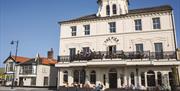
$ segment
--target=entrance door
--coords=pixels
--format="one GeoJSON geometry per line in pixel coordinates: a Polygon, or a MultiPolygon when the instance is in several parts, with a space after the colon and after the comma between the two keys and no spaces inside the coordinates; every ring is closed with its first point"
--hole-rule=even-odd
{"type": "Polygon", "coordinates": [[[117,73],[116,69],[111,69],[109,72],[109,88],[117,88],[117,73]]]}
{"type": "Polygon", "coordinates": [[[19,79],[19,86],[23,86],[23,78],[21,76],[19,79]]]}

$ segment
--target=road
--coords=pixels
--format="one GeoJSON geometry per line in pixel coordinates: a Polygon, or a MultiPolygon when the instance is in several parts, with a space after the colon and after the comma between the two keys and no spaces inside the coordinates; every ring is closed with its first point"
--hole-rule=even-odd
{"type": "Polygon", "coordinates": [[[55,90],[51,90],[47,88],[34,88],[20,87],[16,87],[13,89],[10,88],[12,87],[4,87],[0,86],[0,91],[57,91],[55,90]]]}

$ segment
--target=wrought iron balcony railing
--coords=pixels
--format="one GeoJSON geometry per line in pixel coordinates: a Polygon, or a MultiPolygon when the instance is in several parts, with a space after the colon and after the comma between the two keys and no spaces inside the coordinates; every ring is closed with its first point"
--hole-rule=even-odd
{"type": "Polygon", "coordinates": [[[130,59],[130,60],[137,59],[143,60],[144,59],[149,59],[147,60],[156,59],[154,60],[166,59],[170,60],[171,59],[176,59],[176,52],[172,51],[162,52],[152,52],[148,51],[138,52],[129,52],[119,51],[113,52],[103,51],[99,51],[97,52],[83,53],[74,55],[66,56],[60,56],[58,57],[58,61],[62,62],[66,62],[81,61],[89,61],[95,59],[102,59],[100,60],[107,59],[119,59],[123,60],[130,59]]]}

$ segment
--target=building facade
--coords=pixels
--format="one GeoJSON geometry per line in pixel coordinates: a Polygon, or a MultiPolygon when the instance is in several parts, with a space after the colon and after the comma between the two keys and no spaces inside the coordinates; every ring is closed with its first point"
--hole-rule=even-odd
{"type": "Polygon", "coordinates": [[[99,9],[97,13],[66,21],[59,22],[61,34],[60,35],[60,43],[59,62],[55,65],[58,69],[58,86],[72,86],[75,84],[80,84],[83,88],[83,84],[88,84],[92,87],[98,84],[102,84],[104,89],[111,88],[123,88],[132,87],[142,89],[153,88],[159,86],[164,86],[168,89],[171,89],[173,82],[173,68],[177,73],[177,67],[180,63],[177,59],[176,52],[176,40],[174,22],[173,10],[171,6],[167,5],[145,8],[129,10],[128,8],[129,2],[128,0],[98,0],[99,9]]]}
{"type": "Polygon", "coordinates": [[[12,84],[12,80],[14,77],[14,85],[16,86],[39,87],[56,87],[57,79],[57,70],[54,66],[57,62],[57,60],[53,59],[53,50],[50,51],[48,51],[48,56],[46,57],[40,57],[38,54],[35,58],[31,58],[19,57],[19,55],[16,59],[16,61],[20,61],[15,63],[14,63],[12,67],[12,65],[8,65],[12,62],[12,58],[15,56],[11,57],[11,56],[4,62],[6,66],[6,73],[10,73],[9,74],[11,78],[7,78],[6,86],[11,86],[12,84]],[[9,70],[14,68],[16,69],[11,72],[9,72],[9,70]],[[13,74],[15,74],[14,76],[13,78],[13,74]]]}

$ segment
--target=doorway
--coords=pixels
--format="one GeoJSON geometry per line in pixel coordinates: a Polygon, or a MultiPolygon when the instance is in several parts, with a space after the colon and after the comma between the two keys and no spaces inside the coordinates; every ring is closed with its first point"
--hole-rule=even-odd
{"type": "Polygon", "coordinates": [[[23,86],[24,82],[23,84],[23,77],[20,77],[19,80],[19,86],[23,86]]]}
{"type": "Polygon", "coordinates": [[[117,73],[116,69],[110,69],[109,74],[109,88],[117,88],[117,73]]]}

